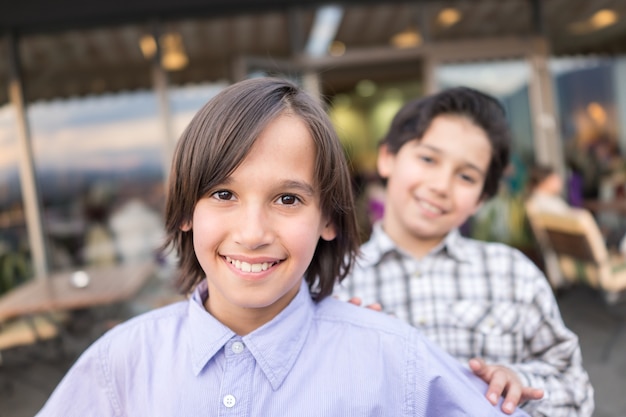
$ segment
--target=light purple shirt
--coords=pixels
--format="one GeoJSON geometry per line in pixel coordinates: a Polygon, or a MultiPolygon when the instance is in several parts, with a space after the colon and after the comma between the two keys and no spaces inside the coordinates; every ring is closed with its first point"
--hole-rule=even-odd
{"type": "MultiPolygon", "coordinates": [[[[189,300],[148,312],[112,329],[83,353],[58,386],[38,416],[99,416],[155,417],[160,416],[326,416],[349,417],[380,416],[500,416],[504,414],[485,399],[486,385],[467,371],[453,358],[426,340],[419,331],[398,319],[330,298],[316,304],[311,299],[307,288],[304,284],[295,298],[274,320],[241,338],[204,310],[202,301],[207,295],[207,287],[203,282],[189,300]]],[[[519,410],[516,415],[527,415],[519,410]]]]}

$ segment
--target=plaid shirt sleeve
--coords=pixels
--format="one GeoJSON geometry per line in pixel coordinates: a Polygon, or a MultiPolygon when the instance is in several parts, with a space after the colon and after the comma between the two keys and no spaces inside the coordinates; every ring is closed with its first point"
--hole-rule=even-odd
{"type": "Polygon", "coordinates": [[[594,392],[587,373],[583,368],[581,352],[577,336],[567,328],[563,322],[551,289],[545,278],[541,277],[536,280],[535,296],[526,312],[524,327],[525,341],[529,350],[528,356],[521,362],[507,365],[519,374],[527,386],[543,389],[545,394],[542,400],[529,402],[522,407],[531,415],[555,417],[566,416],[592,416],[594,408],[594,392]]]}

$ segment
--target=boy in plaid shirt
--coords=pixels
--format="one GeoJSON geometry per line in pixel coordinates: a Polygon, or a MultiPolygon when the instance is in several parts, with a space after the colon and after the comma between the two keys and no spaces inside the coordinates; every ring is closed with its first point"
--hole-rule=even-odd
{"type": "Polygon", "coordinates": [[[502,173],[509,161],[510,135],[503,109],[494,98],[472,89],[459,87],[407,103],[397,114],[381,144],[377,162],[379,175],[386,181],[385,210],[382,221],[374,225],[371,237],[362,247],[362,256],[350,275],[334,292],[341,298],[356,298],[365,305],[380,304],[380,308],[422,329],[426,335],[469,367],[490,385],[486,395],[493,405],[503,396],[502,410],[511,414],[518,405],[533,416],[591,416],[594,406],[593,389],[584,368],[577,336],[565,327],[548,281],[538,268],[517,250],[499,243],[490,243],[462,237],[458,228],[497,192],[502,173]]]}

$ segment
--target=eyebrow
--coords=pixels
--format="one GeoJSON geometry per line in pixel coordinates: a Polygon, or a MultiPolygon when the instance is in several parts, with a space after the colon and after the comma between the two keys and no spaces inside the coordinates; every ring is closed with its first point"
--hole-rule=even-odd
{"type": "MultiPolygon", "coordinates": [[[[484,177],[486,176],[486,171],[485,171],[476,165],[468,161],[465,161],[465,166],[471,169],[476,171],[481,175],[484,177]]],[[[436,153],[441,154],[442,154],[442,151],[438,148],[435,147],[431,145],[419,143],[419,147],[420,146],[427,148],[436,153]]]]}
{"type": "Polygon", "coordinates": [[[311,196],[315,195],[315,191],[312,185],[305,182],[294,180],[286,180],[279,183],[279,188],[295,189],[304,194],[311,196]]]}
{"type": "MultiPolygon", "coordinates": [[[[311,196],[315,196],[315,190],[313,186],[308,183],[303,181],[293,180],[283,180],[277,184],[276,188],[285,189],[296,190],[304,194],[311,196]]],[[[221,181],[221,185],[228,186],[234,182],[230,176],[221,181]]]]}

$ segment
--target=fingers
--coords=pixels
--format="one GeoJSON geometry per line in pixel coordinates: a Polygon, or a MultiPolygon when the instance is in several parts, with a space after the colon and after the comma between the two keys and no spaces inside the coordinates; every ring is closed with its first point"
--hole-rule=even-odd
{"type": "Polygon", "coordinates": [[[382,305],[378,303],[374,303],[369,305],[368,304],[367,308],[376,311],[382,311],[382,305]]]}
{"type": "Polygon", "coordinates": [[[349,303],[357,306],[361,306],[362,302],[361,298],[357,297],[353,297],[348,300],[349,303]]]}
{"type": "MultiPolygon", "coordinates": [[[[348,303],[358,306],[362,306],[362,299],[358,297],[353,297],[348,300],[348,303]]],[[[367,308],[376,311],[382,311],[382,305],[378,303],[375,303],[368,305],[367,308]]]]}
{"type": "Polygon", "coordinates": [[[544,392],[543,390],[530,387],[522,387],[521,384],[511,381],[507,389],[507,393],[502,406],[502,411],[508,414],[512,414],[516,408],[522,403],[531,400],[538,400],[543,398],[544,392]]]}
{"type": "Polygon", "coordinates": [[[472,358],[469,362],[469,366],[473,373],[480,377],[486,382],[490,382],[486,380],[485,380],[484,375],[487,371],[487,367],[485,361],[479,358],[472,358]]]}
{"type": "Polygon", "coordinates": [[[517,383],[510,383],[507,389],[507,393],[502,405],[502,411],[508,414],[512,414],[517,406],[520,404],[520,400],[522,395],[522,388],[521,384],[517,383]]]}
{"type": "Polygon", "coordinates": [[[489,384],[486,396],[489,402],[494,405],[497,403],[504,389],[505,381],[503,382],[501,377],[498,379],[494,379],[494,372],[490,372],[495,368],[491,368],[480,358],[472,358],[469,362],[469,366],[473,373],[484,381],[489,384]]]}
{"type": "Polygon", "coordinates": [[[497,404],[499,399],[503,394],[507,388],[509,381],[507,373],[502,371],[498,369],[493,372],[489,381],[488,380],[489,385],[486,396],[490,403],[494,405],[497,404]]]}
{"type": "Polygon", "coordinates": [[[537,400],[543,398],[544,394],[543,390],[530,387],[524,387],[518,375],[511,369],[507,367],[498,365],[488,365],[482,358],[472,358],[469,362],[469,366],[472,371],[489,385],[487,390],[486,397],[491,404],[496,405],[502,395],[504,398],[501,408],[504,413],[509,414],[513,413],[520,403],[531,400],[537,400]]]}
{"type": "Polygon", "coordinates": [[[524,387],[522,390],[521,400],[519,401],[523,402],[531,400],[537,400],[542,399],[544,395],[544,391],[541,389],[534,388],[530,387],[524,387]]]}

